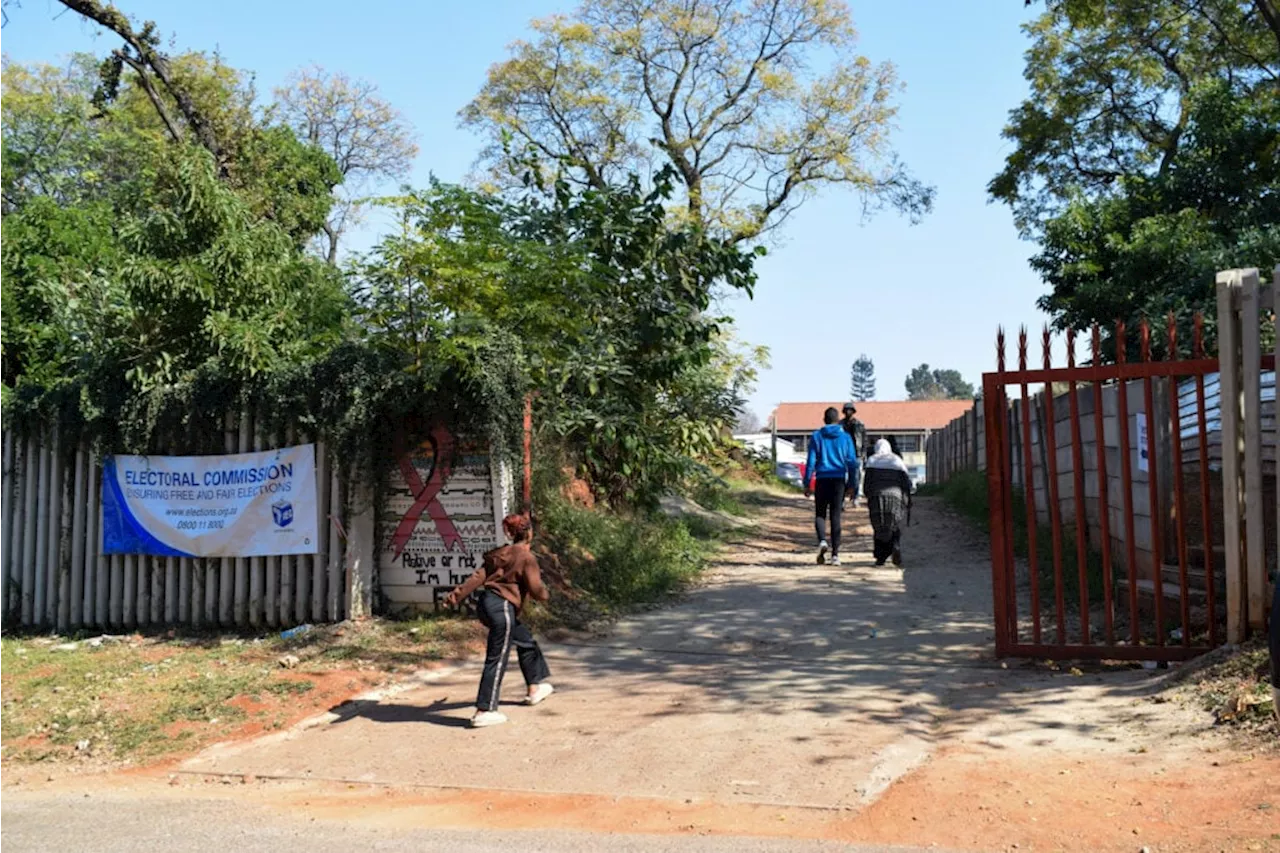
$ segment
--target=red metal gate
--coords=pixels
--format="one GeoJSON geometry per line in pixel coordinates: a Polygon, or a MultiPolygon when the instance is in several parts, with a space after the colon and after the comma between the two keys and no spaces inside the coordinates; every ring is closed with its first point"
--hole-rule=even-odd
{"type": "MultiPolygon", "coordinates": [[[[1219,644],[1221,605],[1215,561],[1215,532],[1221,537],[1221,518],[1211,511],[1211,494],[1222,478],[1210,478],[1212,425],[1206,400],[1206,378],[1216,387],[1217,359],[1204,355],[1202,318],[1196,316],[1189,358],[1180,359],[1174,318],[1169,317],[1164,359],[1153,359],[1150,330],[1145,322],[1140,326],[1141,361],[1127,363],[1122,345],[1113,364],[1102,364],[1100,329],[1092,328],[1092,364],[1077,366],[1073,331],[1066,336],[1066,367],[1052,366],[1048,329],[1043,334],[1043,368],[1028,368],[1026,330],[1019,337],[1017,370],[1006,370],[1004,332],[998,336],[998,370],[982,377],[990,515],[997,655],[1071,659],[1176,660],[1200,654],[1219,644]]],[[[1115,341],[1125,341],[1124,324],[1117,325],[1115,341]]]]}

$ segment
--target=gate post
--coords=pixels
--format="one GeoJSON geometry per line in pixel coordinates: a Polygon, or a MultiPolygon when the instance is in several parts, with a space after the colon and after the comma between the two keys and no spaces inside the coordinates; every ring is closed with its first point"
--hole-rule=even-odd
{"type": "Polygon", "coordinates": [[[986,475],[988,496],[995,628],[996,657],[1006,656],[1015,638],[1010,635],[1008,615],[1010,610],[1008,577],[1013,568],[1007,561],[1005,503],[1001,450],[1004,446],[1004,426],[998,407],[1003,391],[1002,381],[997,374],[988,373],[983,375],[983,401],[986,431],[986,475]]]}
{"type": "Polygon", "coordinates": [[[1241,454],[1243,447],[1241,424],[1242,395],[1239,352],[1240,326],[1238,314],[1241,288],[1239,271],[1218,272],[1216,279],[1219,345],[1220,399],[1222,428],[1224,541],[1225,549],[1224,571],[1226,591],[1227,643],[1241,643],[1245,637],[1245,621],[1241,524],[1242,512],[1242,487],[1241,454]]]}

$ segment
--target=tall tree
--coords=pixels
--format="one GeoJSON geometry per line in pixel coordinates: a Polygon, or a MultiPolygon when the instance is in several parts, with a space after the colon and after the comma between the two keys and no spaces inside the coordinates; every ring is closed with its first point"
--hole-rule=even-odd
{"type": "Polygon", "coordinates": [[[945,369],[931,369],[928,364],[922,364],[910,371],[905,381],[905,387],[910,400],[951,400],[973,399],[975,391],[971,383],[965,382],[958,371],[945,369]]]}
{"type": "Polygon", "coordinates": [[[856,401],[872,400],[875,396],[875,370],[873,360],[864,353],[852,364],[850,394],[851,398],[856,401]]]}
{"type": "Polygon", "coordinates": [[[274,109],[279,116],[300,138],[324,151],[336,162],[343,181],[328,219],[323,226],[323,253],[330,264],[337,264],[340,239],[347,230],[358,223],[364,204],[360,198],[377,182],[407,178],[418,150],[411,126],[402,114],[379,95],[376,85],[316,66],[293,73],[282,87],[276,89],[274,109]]]}
{"type": "Polygon", "coordinates": [[[710,312],[716,289],[752,291],[755,254],[691,228],[672,228],[663,202],[675,178],[667,169],[653,177],[657,188],[647,193],[634,176],[622,187],[577,190],[562,181],[545,191],[506,197],[438,183],[394,201],[405,231],[389,236],[353,266],[363,326],[402,342],[399,348],[414,352],[436,339],[455,319],[478,318],[519,336],[526,371],[541,394],[537,419],[542,428],[562,439],[600,496],[614,501],[646,503],[699,469],[694,459],[715,452],[749,392],[764,352],[735,343],[724,331],[725,321],[710,312]]]}
{"type": "Polygon", "coordinates": [[[462,122],[490,139],[481,161],[496,179],[508,183],[523,172],[510,166],[529,147],[581,184],[600,189],[632,172],[651,175],[662,163],[673,166],[687,217],[697,224],[708,224],[738,240],[751,240],[779,224],[820,186],[838,184],[855,188],[869,209],[890,205],[916,220],[930,209],[934,191],[910,175],[894,154],[889,138],[897,108],[894,99],[900,87],[891,64],[874,64],[855,50],[855,32],[847,7],[838,0],[585,0],[573,15],[534,20],[535,40],[516,42],[510,58],[492,67],[481,93],[461,113],[462,122]]]}
{"type": "Polygon", "coordinates": [[[1024,71],[1032,89],[1027,100],[1013,111],[1004,136],[1015,145],[1003,169],[988,186],[992,197],[1009,204],[1024,235],[1041,241],[1042,249],[1031,261],[1052,289],[1039,302],[1061,328],[1175,312],[1185,318],[1195,309],[1213,310],[1212,272],[1223,267],[1269,266],[1280,260],[1280,23],[1274,0],[1049,0],[1045,13],[1025,28],[1032,39],[1024,71]]]}

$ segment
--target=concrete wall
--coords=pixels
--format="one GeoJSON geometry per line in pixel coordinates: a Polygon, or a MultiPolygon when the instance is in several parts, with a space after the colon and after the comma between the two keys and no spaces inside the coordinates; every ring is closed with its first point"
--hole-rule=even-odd
{"type": "Polygon", "coordinates": [[[437,609],[442,598],[463,581],[480,565],[484,552],[505,543],[500,520],[513,510],[515,502],[511,470],[503,463],[493,461],[486,447],[471,445],[454,448],[428,442],[404,456],[392,474],[378,506],[378,578],[384,609],[391,613],[437,609]],[[424,508],[406,478],[406,463],[418,483],[430,490],[434,504],[424,508]],[[447,469],[437,465],[437,455],[450,460],[447,469]]]}
{"type": "MultiPolygon", "coordinates": [[[[1189,551],[1206,546],[1202,507],[1201,446],[1196,384],[1192,379],[1179,380],[1176,422],[1171,416],[1168,380],[1153,380],[1153,412],[1148,418],[1142,381],[1129,381],[1125,386],[1128,415],[1128,456],[1132,474],[1131,491],[1135,558],[1138,578],[1152,578],[1155,565],[1178,563],[1177,510],[1173,445],[1175,428],[1180,442],[1183,528],[1189,551]],[[1161,546],[1153,548],[1150,470],[1141,470],[1146,449],[1138,447],[1138,420],[1144,416],[1155,432],[1156,511],[1161,527],[1161,546]]],[[[1100,443],[1096,431],[1094,385],[1083,382],[1076,391],[1080,430],[1080,451],[1087,543],[1092,550],[1101,550],[1102,535],[1099,449],[1105,450],[1108,530],[1115,566],[1123,570],[1127,552],[1119,413],[1120,385],[1112,384],[1102,388],[1103,435],[1100,443]]],[[[960,471],[986,470],[986,430],[981,406],[929,437],[929,481],[943,483],[960,471]]],[[[1059,387],[1053,401],[1057,504],[1064,535],[1073,535],[1077,512],[1070,391],[1059,387]]],[[[1217,374],[1205,377],[1207,480],[1210,509],[1210,548],[1224,546],[1222,478],[1222,432],[1217,374]]],[[[1276,402],[1274,373],[1262,374],[1263,473],[1264,519],[1267,566],[1276,567],[1276,402]]],[[[1029,440],[1034,507],[1039,524],[1051,525],[1045,397],[1043,392],[1028,397],[1029,440]]],[[[1028,482],[1022,401],[1017,386],[1009,386],[1010,400],[1006,432],[1010,441],[1010,472],[1013,485],[1024,494],[1028,482]]]]}

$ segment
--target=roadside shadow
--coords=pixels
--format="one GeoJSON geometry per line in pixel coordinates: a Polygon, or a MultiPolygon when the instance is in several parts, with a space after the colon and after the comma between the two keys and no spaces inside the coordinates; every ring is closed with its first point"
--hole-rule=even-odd
{"type": "Polygon", "coordinates": [[[331,724],[336,725],[356,719],[364,719],[372,722],[392,724],[399,723],[423,723],[445,727],[464,728],[469,726],[468,716],[459,716],[452,712],[475,709],[474,702],[449,702],[445,699],[439,699],[425,706],[419,705],[380,702],[371,700],[347,702],[331,710],[337,717],[331,724]]]}

